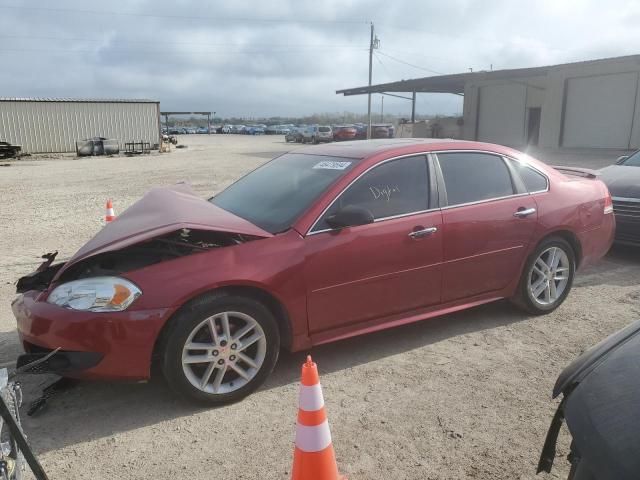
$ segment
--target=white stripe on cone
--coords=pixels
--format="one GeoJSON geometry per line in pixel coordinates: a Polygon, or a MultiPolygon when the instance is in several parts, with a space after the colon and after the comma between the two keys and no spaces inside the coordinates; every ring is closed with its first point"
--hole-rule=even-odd
{"type": "Polygon", "coordinates": [[[324,405],[324,400],[322,390],[320,384],[315,384],[317,385],[309,386],[301,385],[299,393],[299,409],[306,411],[316,411],[321,409],[324,405]]]}
{"type": "Polygon", "coordinates": [[[319,452],[330,446],[332,441],[328,421],[326,420],[317,426],[305,426],[297,423],[296,432],[296,438],[295,443],[297,448],[304,452],[319,452]]]}
{"type": "Polygon", "coordinates": [[[107,209],[107,211],[106,216],[110,217],[114,217],[115,216],[114,211],[114,209],[112,208],[111,208],[107,209]]]}

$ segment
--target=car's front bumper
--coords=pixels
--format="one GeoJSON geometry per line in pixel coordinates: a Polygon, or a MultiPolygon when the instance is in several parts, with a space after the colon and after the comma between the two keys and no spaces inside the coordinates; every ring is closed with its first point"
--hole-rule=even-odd
{"type": "Polygon", "coordinates": [[[60,373],[72,377],[92,379],[118,379],[137,380],[149,378],[152,353],[159,333],[172,311],[166,308],[150,310],[128,310],[123,312],[103,313],[74,311],[40,301],[42,294],[36,291],[29,291],[17,297],[12,304],[12,309],[16,319],[19,336],[27,353],[44,353],[60,348],[59,360],[51,363],[60,366],[60,373]]]}

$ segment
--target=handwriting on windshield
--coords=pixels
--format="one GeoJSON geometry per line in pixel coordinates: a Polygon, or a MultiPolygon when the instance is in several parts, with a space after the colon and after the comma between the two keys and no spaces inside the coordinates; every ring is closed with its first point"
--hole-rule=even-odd
{"type": "Polygon", "coordinates": [[[370,186],[369,188],[375,200],[382,199],[389,202],[393,194],[400,192],[400,188],[396,185],[379,185],[377,186],[370,186]]]}

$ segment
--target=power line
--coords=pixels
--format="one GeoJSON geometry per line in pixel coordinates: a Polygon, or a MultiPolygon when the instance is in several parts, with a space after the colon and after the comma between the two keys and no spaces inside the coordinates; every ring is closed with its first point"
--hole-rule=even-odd
{"type": "MultiPolygon", "coordinates": [[[[148,55],[162,55],[164,56],[172,54],[177,55],[205,55],[246,54],[251,55],[258,54],[281,53],[298,53],[309,54],[307,49],[296,49],[292,48],[279,50],[273,49],[264,50],[236,51],[229,50],[209,51],[172,51],[152,50],[118,49],[110,49],[104,52],[112,53],[116,52],[123,53],[140,53],[148,55]]],[[[78,49],[42,49],[36,48],[32,49],[26,48],[8,48],[2,47],[0,53],[25,52],[51,53],[53,54],[58,53],[62,54],[71,53],[100,53],[96,50],[78,49]]],[[[363,48],[352,48],[351,50],[366,51],[369,49],[363,48]]],[[[344,50],[344,47],[337,47],[329,50],[344,50]]]]}
{"type": "Polygon", "coordinates": [[[381,60],[377,54],[377,52],[373,52],[374,56],[379,63],[389,76],[393,76],[386,66],[381,60]]]}
{"type": "Polygon", "coordinates": [[[439,75],[445,75],[444,73],[429,69],[410,63],[379,51],[378,53],[390,59],[395,61],[412,67],[418,69],[431,73],[433,73],[439,75]]]}
{"type": "Polygon", "coordinates": [[[410,55],[413,57],[418,57],[425,60],[429,61],[433,61],[450,62],[451,58],[440,57],[430,56],[424,55],[421,49],[419,54],[417,50],[408,49],[403,47],[403,51],[393,49],[385,48],[385,51],[393,54],[404,55],[410,55]]]}
{"type": "Polygon", "coordinates": [[[82,9],[60,8],[37,6],[12,5],[0,4],[0,9],[35,11],[62,13],[76,13],[94,15],[106,15],[125,16],[155,18],[170,19],[205,20],[208,22],[245,22],[268,23],[304,23],[327,24],[357,24],[362,25],[370,23],[363,20],[335,20],[313,19],[294,19],[272,18],[258,18],[242,17],[223,18],[219,17],[196,15],[198,16],[190,15],[158,14],[131,12],[103,11],[82,9]]]}
{"type": "MultiPolygon", "coordinates": [[[[247,47],[252,45],[237,43],[212,43],[190,42],[161,42],[145,40],[125,40],[116,39],[112,42],[116,44],[122,43],[151,44],[158,46],[165,45],[187,45],[200,46],[223,47],[247,47]]],[[[102,39],[96,38],[65,37],[49,36],[26,35],[0,35],[0,38],[23,39],[62,40],[63,41],[88,42],[99,43],[111,40],[107,38],[102,39]]],[[[363,45],[355,47],[355,44],[352,43],[348,44],[337,44],[295,45],[294,48],[344,48],[354,47],[360,49],[366,49],[367,47],[363,45]]],[[[292,47],[291,43],[270,44],[260,42],[259,46],[282,47],[292,47]]]]}

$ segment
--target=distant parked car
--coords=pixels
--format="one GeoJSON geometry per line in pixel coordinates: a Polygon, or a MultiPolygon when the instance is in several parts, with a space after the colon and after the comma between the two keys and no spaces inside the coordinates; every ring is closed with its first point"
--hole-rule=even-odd
{"type": "Polygon", "coordinates": [[[640,246],[640,150],[631,155],[619,157],[614,165],[606,167],[600,171],[599,177],[608,187],[613,199],[613,209],[616,221],[616,235],[615,239],[617,243],[640,246]]]}
{"type": "Polygon", "coordinates": [[[345,126],[344,125],[340,126],[336,126],[333,130],[333,137],[335,141],[351,140],[355,139],[357,134],[357,129],[354,127],[349,125],[345,126]]]}
{"type": "Polygon", "coordinates": [[[299,142],[298,138],[302,135],[294,128],[289,131],[289,132],[285,134],[285,141],[288,142],[299,142]]]}
{"type": "Polygon", "coordinates": [[[320,143],[331,142],[333,141],[333,134],[332,130],[330,126],[323,126],[313,125],[315,126],[310,126],[305,129],[302,135],[302,143],[312,143],[316,144],[320,143]]]}
{"type": "Polygon", "coordinates": [[[168,129],[168,133],[171,135],[174,135],[182,133],[180,128],[175,127],[171,127],[168,129]]]}
{"type": "Polygon", "coordinates": [[[221,129],[220,133],[227,134],[232,133],[233,125],[225,125],[221,127],[221,129]]]}
{"type": "Polygon", "coordinates": [[[366,139],[367,137],[367,125],[361,124],[355,124],[354,127],[356,130],[356,135],[355,139],[366,139]]]}
{"type": "Polygon", "coordinates": [[[385,138],[389,138],[389,131],[387,126],[383,125],[372,125],[372,129],[371,138],[378,139],[385,138]]]}
{"type": "Polygon", "coordinates": [[[265,130],[262,126],[258,125],[253,125],[255,126],[250,126],[246,127],[243,133],[249,135],[260,135],[265,134],[265,130]]]}
{"type": "Polygon", "coordinates": [[[245,128],[245,126],[243,125],[235,125],[233,126],[232,126],[230,134],[231,133],[238,134],[242,133],[245,128]]]}
{"type": "Polygon", "coordinates": [[[289,126],[283,125],[273,125],[265,128],[265,133],[270,135],[281,134],[285,134],[285,135],[290,132],[291,128],[289,126]]]}
{"type": "Polygon", "coordinates": [[[395,135],[395,129],[393,125],[389,124],[373,124],[372,127],[373,135],[372,133],[372,138],[393,138],[395,135]]]}
{"type": "Polygon", "coordinates": [[[199,127],[196,131],[196,133],[201,134],[208,134],[209,132],[208,127],[199,127]]]}

